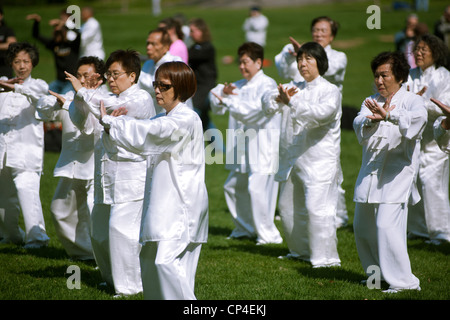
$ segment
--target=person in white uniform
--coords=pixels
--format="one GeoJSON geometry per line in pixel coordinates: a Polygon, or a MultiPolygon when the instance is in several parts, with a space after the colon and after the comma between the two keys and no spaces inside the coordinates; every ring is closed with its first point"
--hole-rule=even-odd
{"type": "Polygon", "coordinates": [[[225,197],[235,227],[229,238],[256,237],[257,244],[282,243],[282,238],[275,224],[274,220],[278,190],[278,182],[273,178],[278,169],[278,147],[281,119],[279,115],[267,118],[262,108],[262,96],[266,90],[276,89],[276,81],[264,74],[262,67],[264,56],[264,50],[262,46],[253,42],[246,42],[239,47],[238,51],[240,72],[244,78],[230,84],[220,84],[211,90],[210,99],[212,111],[218,114],[223,114],[229,110],[229,132],[234,134],[227,137],[227,154],[226,167],[230,173],[224,185],[225,197]],[[250,140],[244,143],[246,135],[250,140]]]}
{"type": "MultiPolygon", "coordinates": [[[[100,131],[92,132],[88,134],[79,130],[72,122],[69,115],[69,107],[74,97],[74,90],[62,95],[53,92],[39,99],[37,106],[37,118],[42,121],[60,121],[62,125],[62,149],[54,170],[54,176],[59,179],[50,207],[56,233],[66,252],[72,259],[89,260],[94,259],[90,236],[90,217],[94,202],[94,143],[98,140],[100,131]]],[[[93,56],[81,57],[78,63],[76,76],[83,87],[90,87],[89,80],[94,73],[102,76],[96,78],[94,86],[96,87],[105,82],[103,78],[104,70],[104,62],[98,58],[93,56]]]]}
{"type": "Polygon", "coordinates": [[[245,20],[242,28],[245,33],[246,42],[255,42],[265,48],[266,43],[267,29],[269,25],[269,21],[267,17],[261,12],[261,8],[257,6],[252,6],[249,11],[249,16],[245,20]]]}
{"type": "Polygon", "coordinates": [[[423,134],[421,145],[420,165],[418,179],[419,192],[422,199],[419,203],[409,208],[408,229],[409,237],[424,237],[434,244],[450,241],[450,211],[449,188],[449,155],[440,149],[433,135],[433,124],[438,117],[443,115],[442,110],[433,103],[430,98],[436,99],[445,104],[450,104],[450,73],[445,67],[446,60],[449,55],[448,50],[444,42],[434,35],[424,35],[415,42],[414,52],[417,68],[410,70],[408,80],[405,85],[411,92],[419,94],[425,99],[428,116],[427,126],[423,134]]]}
{"type": "Polygon", "coordinates": [[[196,299],[194,291],[196,271],[202,243],[207,242],[208,228],[208,199],[205,181],[205,166],[202,122],[196,112],[186,106],[185,101],[195,93],[196,87],[195,75],[191,68],[182,62],[169,62],[160,66],[156,73],[156,80],[154,84],[157,102],[166,111],[149,120],[141,120],[127,119],[127,115],[114,118],[103,113],[102,122],[114,142],[128,150],[149,157],[151,164],[148,168],[140,240],[143,245],[140,256],[144,294],[144,299],[185,300],[196,299]]]}
{"type": "MultiPolygon", "coordinates": [[[[138,84],[142,89],[147,91],[152,97],[156,110],[157,115],[164,110],[156,103],[155,92],[152,84],[155,79],[155,73],[161,64],[171,61],[183,61],[181,57],[171,54],[170,49],[171,41],[169,33],[163,28],[158,28],[150,31],[147,40],[147,55],[149,59],[144,64],[142,67],[141,74],[139,78],[138,84]]],[[[192,99],[189,99],[185,102],[192,108],[192,99]]]]}
{"type": "Polygon", "coordinates": [[[378,92],[364,100],[360,111],[354,120],[354,130],[363,150],[361,168],[355,185],[354,198],[355,204],[354,231],[357,251],[363,268],[367,275],[372,274],[371,266],[379,266],[383,280],[389,284],[389,289],[384,291],[394,293],[405,289],[420,290],[420,281],[412,272],[407,247],[407,227],[408,203],[418,203],[420,196],[417,190],[416,181],[419,168],[420,140],[427,121],[427,114],[423,98],[406,90],[402,85],[408,78],[409,66],[405,57],[401,52],[382,52],[372,60],[371,67],[378,92]]]}
{"type": "Polygon", "coordinates": [[[39,55],[37,47],[25,42],[17,42],[9,45],[7,52],[7,59],[13,70],[16,77],[12,79],[0,78],[0,85],[1,89],[0,96],[0,207],[4,213],[0,216],[0,225],[3,235],[3,242],[10,242],[18,244],[25,242],[25,248],[39,248],[48,245],[49,238],[46,233],[45,224],[40,197],[40,180],[43,169],[44,141],[44,135],[43,124],[35,118],[35,109],[38,99],[48,93],[48,85],[44,80],[32,78],[31,73],[33,69],[39,63],[39,55]],[[24,217],[25,232],[19,225],[20,212],[24,217]]]}
{"type": "MultiPolygon", "coordinates": [[[[147,163],[146,157],[131,152],[116,144],[108,134],[102,133],[101,142],[95,150],[94,205],[91,217],[91,240],[95,258],[102,275],[107,283],[114,286],[117,296],[134,294],[142,292],[142,284],[140,272],[139,255],[141,247],[139,241],[139,232],[144,194],[147,163]]],[[[137,85],[141,67],[139,55],[135,50],[118,50],[111,53],[105,65],[106,72],[105,77],[112,92],[108,95],[104,95],[101,90],[89,90],[83,87],[75,77],[68,75],[74,86],[76,94],[73,102],[79,113],[87,115],[91,112],[98,120],[100,117],[100,105],[102,101],[109,113],[122,106],[128,107],[128,117],[140,119],[148,119],[155,115],[152,99],[148,93],[137,85]]],[[[74,114],[75,123],[79,123],[83,117],[78,114],[79,121],[74,114]]],[[[90,118],[85,120],[90,122],[90,118]]]]}
{"type": "Polygon", "coordinates": [[[444,115],[437,118],[434,123],[433,128],[434,137],[438,145],[443,152],[450,154],[450,107],[442,103],[441,101],[431,98],[430,100],[434,103],[443,111],[444,115]]]}
{"type": "Polygon", "coordinates": [[[81,11],[81,18],[84,22],[82,25],[80,30],[81,34],[80,53],[80,57],[89,56],[95,56],[103,60],[105,57],[105,53],[103,45],[103,40],[101,26],[97,19],[94,17],[94,13],[93,8],[89,7],[83,7],[81,11]]]}
{"type": "Polygon", "coordinates": [[[314,41],[302,45],[297,54],[298,68],[305,81],[279,85],[277,90],[265,93],[263,100],[265,113],[269,115],[282,114],[280,149],[280,163],[276,178],[280,183],[279,209],[285,237],[289,250],[288,258],[296,258],[309,261],[314,268],[340,266],[340,260],[337,248],[337,240],[335,220],[338,201],[338,182],[339,177],[338,166],[340,154],[340,144],[341,94],[337,86],[322,78],[328,67],[328,61],[326,53],[322,46],[314,41]]]}
{"type": "MultiPolygon", "coordinates": [[[[345,53],[332,48],[332,43],[336,36],[339,28],[339,23],[326,16],[321,16],[312,20],[311,29],[312,40],[322,45],[327,55],[328,61],[328,68],[323,77],[331,83],[337,85],[343,95],[343,83],[345,75],[347,63],[347,57],[345,53]]],[[[304,81],[297,67],[296,53],[301,46],[294,38],[290,37],[291,43],[286,45],[279,54],[275,56],[275,65],[278,71],[279,75],[283,78],[299,82],[304,81]]],[[[345,200],[345,191],[342,186],[343,180],[343,174],[340,162],[339,163],[339,188],[338,209],[336,219],[337,226],[340,227],[347,225],[348,221],[348,212],[345,200]]]]}

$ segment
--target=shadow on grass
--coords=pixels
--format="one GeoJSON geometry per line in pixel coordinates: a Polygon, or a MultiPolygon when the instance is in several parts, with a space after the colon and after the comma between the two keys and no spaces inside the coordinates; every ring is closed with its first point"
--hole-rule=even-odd
{"type": "Polygon", "coordinates": [[[308,278],[315,279],[327,279],[331,281],[344,281],[359,284],[366,278],[364,274],[348,270],[342,267],[320,268],[313,268],[310,266],[301,265],[297,267],[298,273],[303,276],[308,278]]]}
{"type": "Polygon", "coordinates": [[[428,243],[426,243],[426,239],[416,239],[412,240],[408,240],[408,248],[418,250],[424,251],[428,252],[439,253],[446,255],[450,255],[450,243],[446,242],[439,245],[432,244],[428,243]]]}

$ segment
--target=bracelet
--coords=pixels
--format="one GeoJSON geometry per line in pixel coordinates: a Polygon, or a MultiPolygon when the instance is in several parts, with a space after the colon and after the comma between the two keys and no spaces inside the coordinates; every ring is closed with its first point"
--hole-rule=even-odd
{"type": "Polygon", "coordinates": [[[388,121],[390,118],[390,112],[388,111],[387,110],[386,115],[384,121],[388,121]]]}

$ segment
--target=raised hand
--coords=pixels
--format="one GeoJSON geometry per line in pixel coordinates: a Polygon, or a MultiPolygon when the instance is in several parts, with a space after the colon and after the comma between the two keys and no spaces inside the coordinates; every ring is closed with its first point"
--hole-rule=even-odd
{"type": "Polygon", "coordinates": [[[50,90],[47,92],[52,95],[56,97],[57,99],[58,104],[61,106],[63,106],[66,100],[63,96],[57,93],[50,90]]]}
{"type": "Polygon", "coordinates": [[[379,105],[376,100],[372,99],[366,99],[364,102],[365,106],[372,112],[372,115],[366,117],[374,121],[388,120],[389,118],[390,113],[395,107],[395,105],[392,106],[390,105],[393,94],[392,94],[390,95],[389,95],[385,102],[383,106],[379,105]]]}

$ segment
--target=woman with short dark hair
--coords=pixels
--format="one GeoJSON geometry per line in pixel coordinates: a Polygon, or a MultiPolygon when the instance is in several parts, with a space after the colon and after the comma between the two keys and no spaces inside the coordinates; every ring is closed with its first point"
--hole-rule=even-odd
{"type": "Polygon", "coordinates": [[[140,257],[142,280],[145,299],[170,300],[178,300],[195,299],[194,288],[196,271],[202,243],[207,242],[208,228],[208,198],[205,183],[205,166],[203,133],[201,121],[198,115],[186,105],[185,101],[195,93],[196,87],[195,75],[191,68],[182,62],[168,62],[161,65],[156,72],[154,84],[157,102],[167,111],[149,120],[128,119],[120,115],[127,112],[114,112],[111,117],[106,115],[106,109],[102,110],[102,123],[108,131],[110,139],[120,146],[138,155],[151,156],[151,164],[148,168],[140,238],[142,246],[140,257]]]}
{"type": "Polygon", "coordinates": [[[15,74],[15,78],[9,79],[5,77],[0,77],[0,194],[2,206],[5,210],[5,214],[0,216],[0,223],[5,243],[12,242],[18,244],[25,242],[25,248],[38,248],[47,246],[49,239],[46,233],[44,220],[39,192],[41,175],[43,170],[44,138],[43,125],[35,118],[36,106],[39,98],[47,94],[48,90],[48,85],[44,80],[32,78],[31,73],[38,63],[39,59],[38,48],[26,42],[16,42],[9,45],[6,55],[7,59],[15,74]],[[22,213],[25,226],[25,234],[19,225],[19,214],[22,213]]]}
{"type": "Polygon", "coordinates": [[[275,92],[269,92],[264,96],[266,114],[282,113],[282,120],[279,159],[279,168],[275,179],[280,182],[279,209],[285,237],[289,250],[287,257],[302,259],[310,262],[314,268],[340,266],[340,260],[337,249],[337,240],[335,219],[338,202],[338,193],[340,145],[341,94],[337,86],[332,84],[322,77],[326,71],[328,63],[326,52],[321,45],[315,42],[304,43],[297,54],[298,69],[305,81],[286,85],[279,85],[275,92]]]}
{"type": "MultiPolygon", "coordinates": [[[[95,258],[104,280],[115,289],[116,295],[121,296],[136,294],[142,291],[142,284],[140,272],[139,255],[140,249],[139,232],[144,194],[147,163],[147,157],[133,153],[112,141],[109,135],[102,132],[100,140],[95,150],[94,205],[91,216],[91,240],[95,258]]],[[[100,105],[103,104],[109,114],[121,107],[125,106],[128,110],[127,119],[148,119],[155,115],[155,110],[152,99],[149,93],[139,87],[137,83],[140,73],[140,63],[139,54],[134,50],[119,50],[112,52],[105,65],[106,72],[104,76],[111,91],[105,94],[102,90],[84,88],[79,80],[72,75],[65,73],[77,92],[72,106],[68,108],[74,123],[85,132],[97,131],[98,121],[91,121],[92,115],[100,119],[100,105]]]]}
{"type": "Polygon", "coordinates": [[[450,211],[449,188],[449,156],[440,149],[433,135],[433,124],[438,117],[444,114],[430,99],[432,98],[440,101],[446,105],[450,105],[450,72],[445,68],[449,54],[448,49],[443,41],[434,35],[424,35],[415,42],[414,53],[417,67],[409,71],[409,77],[406,85],[411,91],[420,95],[425,99],[425,104],[428,114],[428,121],[421,143],[421,160],[418,178],[419,191],[422,200],[416,205],[411,207],[408,219],[408,230],[411,237],[424,237],[434,244],[450,241],[450,211]]]}
{"type": "Polygon", "coordinates": [[[354,228],[356,246],[362,266],[367,275],[373,274],[373,266],[379,266],[383,280],[389,284],[388,292],[396,292],[407,289],[420,290],[419,281],[412,272],[407,250],[406,227],[408,212],[408,203],[416,203],[419,199],[415,182],[419,166],[420,139],[426,123],[427,117],[423,99],[407,91],[402,85],[409,66],[404,55],[400,52],[383,52],[376,56],[371,62],[377,93],[365,99],[358,114],[353,123],[357,138],[363,149],[361,168],[356,182],[354,194],[355,207],[354,228]]]}

